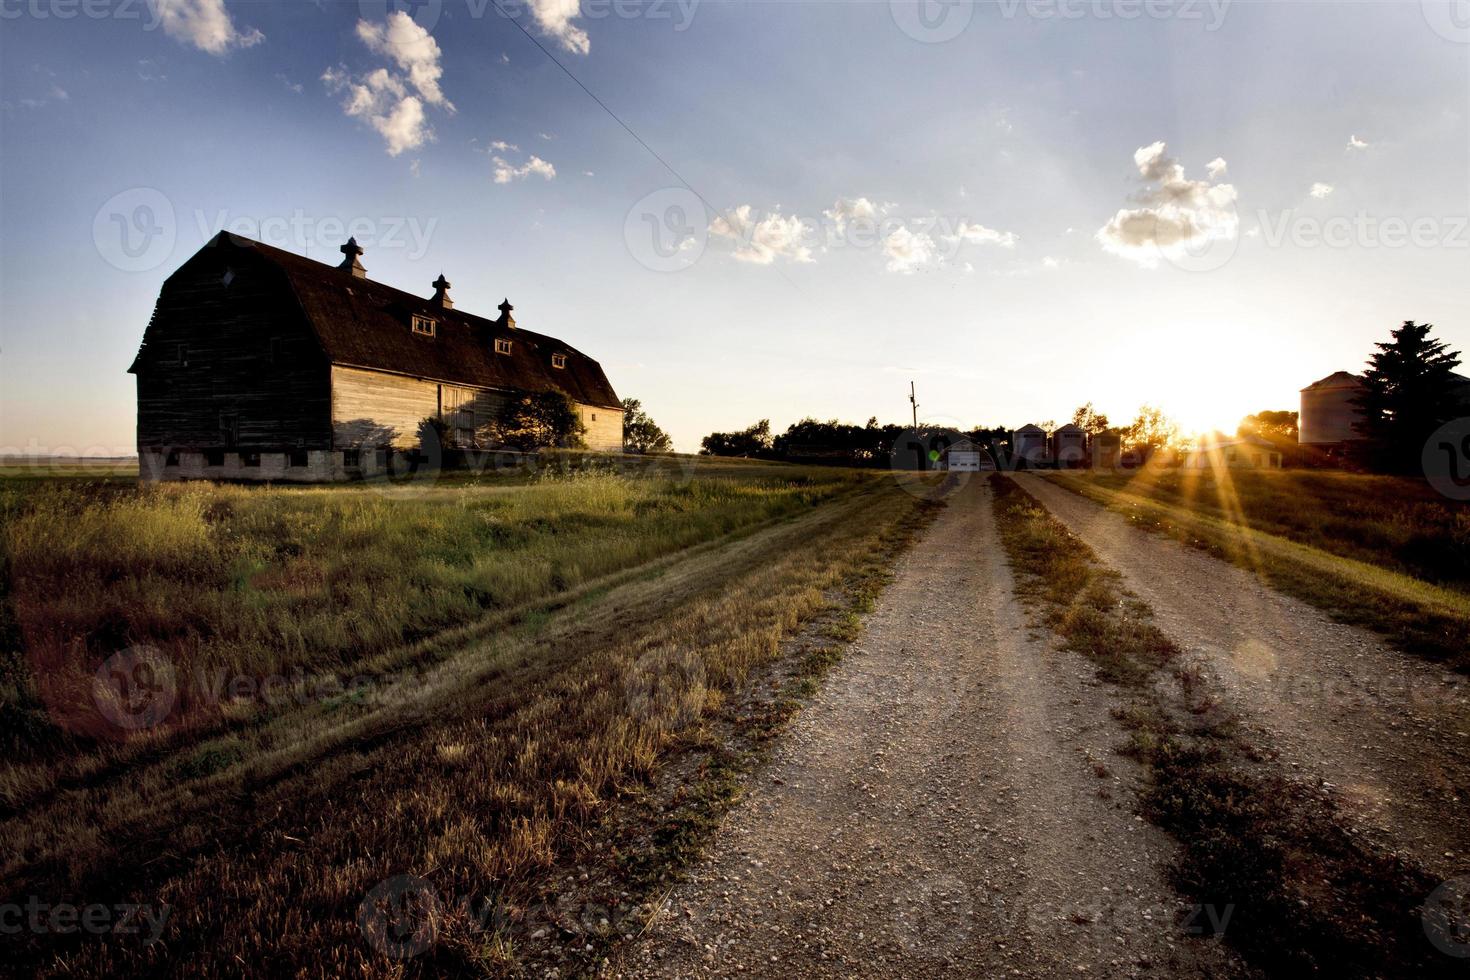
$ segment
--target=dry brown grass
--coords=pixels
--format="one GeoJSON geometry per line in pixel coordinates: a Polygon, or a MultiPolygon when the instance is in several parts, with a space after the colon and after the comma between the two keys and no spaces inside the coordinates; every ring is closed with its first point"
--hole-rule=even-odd
{"type": "MultiPolygon", "coordinates": [[[[862,477],[842,492],[733,535],[622,568],[424,641],[366,657],[353,668],[402,682],[362,697],[335,697],[220,718],[208,730],[170,729],[97,754],[45,787],[32,787],[32,804],[4,825],[13,849],[5,864],[6,900],[144,903],[171,908],[164,941],[149,945],[135,938],[27,935],[12,945],[17,961],[44,974],[236,973],[396,975],[404,970],[497,974],[515,969],[530,935],[563,890],[552,872],[585,861],[594,831],[684,749],[707,735],[706,723],[802,624],[831,613],[831,594],[854,576],[892,557],[896,529],[918,514],[917,498],[862,477]],[[398,875],[415,875],[432,890],[433,944],[420,955],[399,964],[365,941],[358,908],[374,885],[398,875]]],[[[639,896],[612,894],[607,900],[627,909],[639,896]]]]}

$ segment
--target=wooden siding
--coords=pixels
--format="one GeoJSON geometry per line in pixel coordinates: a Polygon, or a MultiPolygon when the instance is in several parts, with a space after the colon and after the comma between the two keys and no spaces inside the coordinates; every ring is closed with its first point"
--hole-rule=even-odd
{"type": "Polygon", "coordinates": [[[279,270],[236,253],[227,254],[205,248],[166,281],[133,368],[137,376],[137,435],[139,448],[275,450],[293,448],[324,448],[329,444],[328,364],[279,270]]]}
{"type": "Polygon", "coordinates": [[[596,451],[611,452],[621,452],[623,448],[623,410],[586,405],[578,405],[583,424],[586,428],[583,438],[588,448],[596,451]]]}
{"type": "Polygon", "coordinates": [[[405,449],[420,446],[420,426],[426,418],[438,416],[440,409],[440,386],[433,382],[360,369],[334,366],[331,371],[333,446],[337,448],[390,446],[405,449]]]}

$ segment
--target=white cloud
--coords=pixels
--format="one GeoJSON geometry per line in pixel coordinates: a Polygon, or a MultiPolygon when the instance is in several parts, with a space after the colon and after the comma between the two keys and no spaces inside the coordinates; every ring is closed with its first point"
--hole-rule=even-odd
{"type": "Polygon", "coordinates": [[[1206,165],[1206,172],[1209,180],[1216,180],[1226,174],[1228,167],[1227,163],[1222,157],[1217,157],[1206,165]]]}
{"type": "Polygon", "coordinates": [[[495,140],[490,143],[490,148],[494,151],[501,153],[509,151],[519,151],[518,145],[509,143],[503,140],[495,140]]]}
{"type": "Polygon", "coordinates": [[[401,80],[386,69],[380,68],[357,80],[352,79],[343,68],[328,69],[321,76],[329,92],[346,94],[342,109],[347,115],[367,121],[385,140],[389,156],[396,156],[405,150],[415,148],[432,139],[433,134],[427,123],[422,103],[418,97],[409,94],[401,80]]]}
{"type": "Polygon", "coordinates": [[[933,240],[928,234],[921,232],[914,232],[903,226],[892,232],[884,241],[883,253],[888,260],[886,267],[888,271],[904,274],[910,274],[917,269],[929,263],[935,256],[935,248],[933,240]]]}
{"type": "Polygon", "coordinates": [[[440,63],[440,50],[434,38],[405,12],[395,11],[389,14],[386,24],[376,24],[363,20],[358,21],[356,30],[358,37],[373,52],[390,59],[401,69],[424,102],[453,111],[453,106],[443,95],[438,82],[443,73],[440,63]]]}
{"type": "Polygon", "coordinates": [[[1351,135],[1347,144],[1347,150],[1364,150],[1369,148],[1372,144],[1365,140],[1361,139],[1355,135],[1351,135]]]}
{"type": "Polygon", "coordinates": [[[832,208],[823,212],[832,223],[839,234],[843,233],[850,221],[872,222],[876,220],[881,210],[880,206],[865,197],[860,197],[853,200],[838,198],[832,208]]]}
{"type": "Polygon", "coordinates": [[[1216,241],[1233,240],[1238,233],[1239,221],[1235,206],[1238,195],[1233,185],[1205,180],[1188,180],[1179,162],[1166,155],[1166,144],[1161,141],[1136,150],[1134,161],[1140,175],[1150,186],[1138,195],[1139,208],[1121,209],[1095,235],[1104,250],[1133,260],[1146,267],[1155,267],[1160,256],[1173,257],[1216,241]]]}
{"type": "Polygon", "coordinates": [[[538,133],[540,139],[548,141],[554,140],[555,138],[554,134],[549,134],[545,132],[538,133]]]}
{"type": "Polygon", "coordinates": [[[232,49],[250,47],[264,40],[264,35],[258,29],[248,28],[243,31],[237,29],[225,8],[223,0],[150,0],[155,14],[166,35],[214,55],[222,55],[232,49]]]}
{"type": "Polygon", "coordinates": [[[1321,182],[1316,182],[1312,184],[1309,192],[1311,197],[1321,200],[1326,198],[1332,194],[1335,189],[1333,185],[1321,182]]]}
{"type": "Polygon", "coordinates": [[[1014,248],[1019,238],[1015,233],[995,230],[979,224],[971,224],[961,221],[952,234],[942,236],[945,241],[954,244],[962,243],[975,244],[993,244],[1006,248],[1014,248]]]}
{"type": "Polygon", "coordinates": [[[500,156],[493,157],[494,171],[494,183],[505,184],[534,175],[539,176],[548,181],[555,179],[556,171],[552,164],[533,154],[525,163],[517,167],[500,156]]]}
{"type": "Polygon", "coordinates": [[[739,242],[733,254],[737,260],[764,265],[771,264],[778,256],[799,263],[812,262],[811,249],[807,242],[813,230],[797,216],[785,216],[775,211],[755,221],[751,205],[742,205],[723,215],[717,215],[709,226],[709,233],[739,242]]]}
{"type": "Polygon", "coordinates": [[[384,139],[390,157],[433,140],[434,134],[426,115],[425,104],[453,112],[455,107],[442,93],[439,82],[442,72],[439,47],[433,38],[404,12],[392,12],[384,25],[358,20],[356,34],[370,51],[390,60],[398,70],[381,67],[359,78],[353,77],[342,67],[327,69],[321,77],[329,92],[345,94],[342,110],[349,116],[367,121],[384,139]]]}
{"type": "Polygon", "coordinates": [[[584,30],[571,22],[580,15],[580,0],[527,0],[527,4],[534,19],[542,32],[560,41],[563,47],[572,52],[585,55],[590,52],[590,38],[584,30]]]}

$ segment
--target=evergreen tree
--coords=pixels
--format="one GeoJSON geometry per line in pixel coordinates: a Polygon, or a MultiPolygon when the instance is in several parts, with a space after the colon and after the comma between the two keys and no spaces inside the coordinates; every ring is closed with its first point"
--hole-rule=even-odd
{"type": "Polygon", "coordinates": [[[1447,350],[1447,345],[1430,337],[1432,325],[1407,321],[1392,333],[1390,342],[1377,344],[1378,352],[1372,355],[1364,375],[1364,390],[1353,400],[1363,414],[1354,427],[1364,439],[1361,449],[1366,465],[1379,470],[1404,473],[1418,470],[1425,440],[1443,424],[1456,416],[1453,370],[1460,362],[1459,353],[1447,350]]]}

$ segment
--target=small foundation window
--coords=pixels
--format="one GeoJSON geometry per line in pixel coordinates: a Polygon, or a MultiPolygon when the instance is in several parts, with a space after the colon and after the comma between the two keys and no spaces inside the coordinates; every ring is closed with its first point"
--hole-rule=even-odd
{"type": "Polygon", "coordinates": [[[560,369],[564,369],[566,366],[566,356],[563,354],[553,354],[551,359],[553,368],[560,369]]]}
{"type": "Polygon", "coordinates": [[[436,321],[431,318],[415,315],[412,318],[412,332],[416,334],[432,337],[436,335],[436,321]]]}
{"type": "Polygon", "coordinates": [[[179,455],[178,451],[167,451],[165,458],[165,467],[175,468],[179,466],[179,455]]]}
{"type": "Polygon", "coordinates": [[[306,450],[302,449],[289,451],[288,458],[288,466],[292,468],[304,468],[308,466],[308,454],[306,450]]]}
{"type": "Polygon", "coordinates": [[[361,463],[361,454],[359,449],[348,449],[343,452],[343,466],[353,468],[360,467],[361,463]]]}
{"type": "Polygon", "coordinates": [[[258,452],[244,452],[240,454],[242,467],[259,467],[261,464],[261,454],[258,452]]]}
{"type": "Polygon", "coordinates": [[[215,449],[211,450],[206,450],[204,454],[206,466],[219,467],[224,465],[225,452],[221,449],[215,449]]]}

